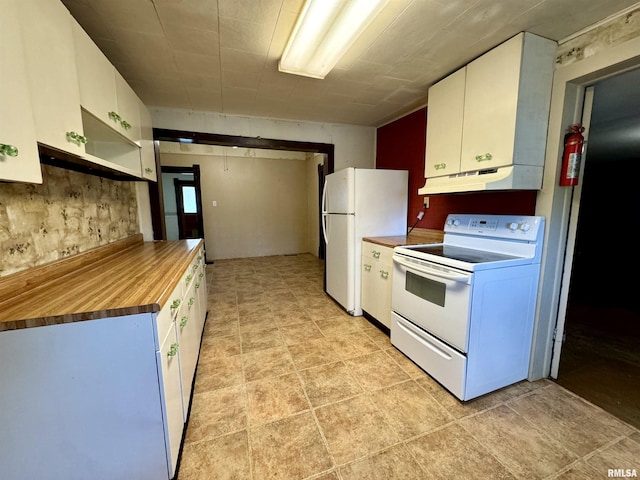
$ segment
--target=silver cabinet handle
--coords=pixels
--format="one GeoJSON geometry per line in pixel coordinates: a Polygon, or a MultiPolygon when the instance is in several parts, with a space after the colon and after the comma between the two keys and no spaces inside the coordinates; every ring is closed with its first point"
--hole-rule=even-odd
{"type": "Polygon", "coordinates": [[[373,250],[372,253],[373,257],[377,259],[378,258],[380,257],[381,252],[373,250]]]}
{"type": "Polygon", "coordinates": [[[446,163],[438,163],[433,166],[435,170],[441,170],[446,168],[446,163]]]}
{"type": "Polygon", "coordinates": [[[387,279],[389,275],[389,273],[388,271],[380,270],[379,272],[381,277],[384,279],[387,279]]]}
{"type": "Polygon", "coordinates": [[[182,328],[186,326],[188,322],[189,318],[188,316],[183,316],[180,323],[180,327],[182,328]]]}
{"type": "Polygon", "coordinates": [[[371,271],[372,266],[368,264],[365,264],[364,267],[365,271],[371,271]]]}
{"type": "Polygon", "coordinates": [[[482,155],[476,155],[475,159],[479,162],[484,161],[488,161],[492,159],[493,158],[491,153],[486,153],[482,155]]]}

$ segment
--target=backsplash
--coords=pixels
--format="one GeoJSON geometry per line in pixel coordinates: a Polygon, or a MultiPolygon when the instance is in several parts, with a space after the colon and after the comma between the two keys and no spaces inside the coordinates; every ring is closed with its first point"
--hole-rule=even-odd
{"type": "Polygon", "coordinates": [[[140,231],[139,226],[135,186],[133,182],[115,181],[42,164],[43,184],[0,183],[0,277],[63,258],[134,235],[140,231]]]}

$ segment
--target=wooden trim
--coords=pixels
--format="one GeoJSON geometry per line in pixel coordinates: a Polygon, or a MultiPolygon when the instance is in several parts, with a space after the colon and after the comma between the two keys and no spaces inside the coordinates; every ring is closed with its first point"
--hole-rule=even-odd
{"type": "Polygon", "coordinates": [[[295,141],[254,137],[195,132],[176,130],[153,128],[154,139],[158,141],[168,141],[182,143],[190,143],[227,146],[236,146],[250,148],[297,151],[333,154],[334,149],[334,145],[324,143],[295,141]]]}
{"type": "Polygon", "coordinates": [[[149,189],[151,216],[154,240],[162,240],[167,238],[164,206],[163,199],[163,189],[160,158],[159,147],[159,142],[154,140],[154,152],[156,165],[157,181],[155,182],[149,182],[149,189]]]}

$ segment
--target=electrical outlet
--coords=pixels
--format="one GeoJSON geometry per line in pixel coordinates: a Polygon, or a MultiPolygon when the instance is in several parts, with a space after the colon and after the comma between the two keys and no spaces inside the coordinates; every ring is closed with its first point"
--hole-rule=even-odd
{"type": "Polygon", "coordinates": [[[212,201],[212,206],[215,207],[217,206],[217,201],[212,201]]]}
{"type": "Polygon", "coordinates": [[[424,202],[423,202],[425,210],[426,209],[430,208],[429,207],[429,197],[424,197],[424,202]]]}

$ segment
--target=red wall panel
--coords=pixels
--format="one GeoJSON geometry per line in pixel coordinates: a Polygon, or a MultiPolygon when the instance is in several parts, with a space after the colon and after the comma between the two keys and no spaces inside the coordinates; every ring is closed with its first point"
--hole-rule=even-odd
{"type": "Polygon", "coordinates": [[[377,129],[376,168],[397,169],[407,169],[409,174],[408,225],[413,225],[417,219],[417,214],[422,210],[426,211],[424,218],[417,224],[417,228],[442,229],[446,216],[450,213],[473,213],[534,215],[537,191],[511,191],[429,195],[429,208],[424,210],[424,196],[418,194],[418,189],[425,185],[424,171],[427,120],[426,107],[377,129]]]}

